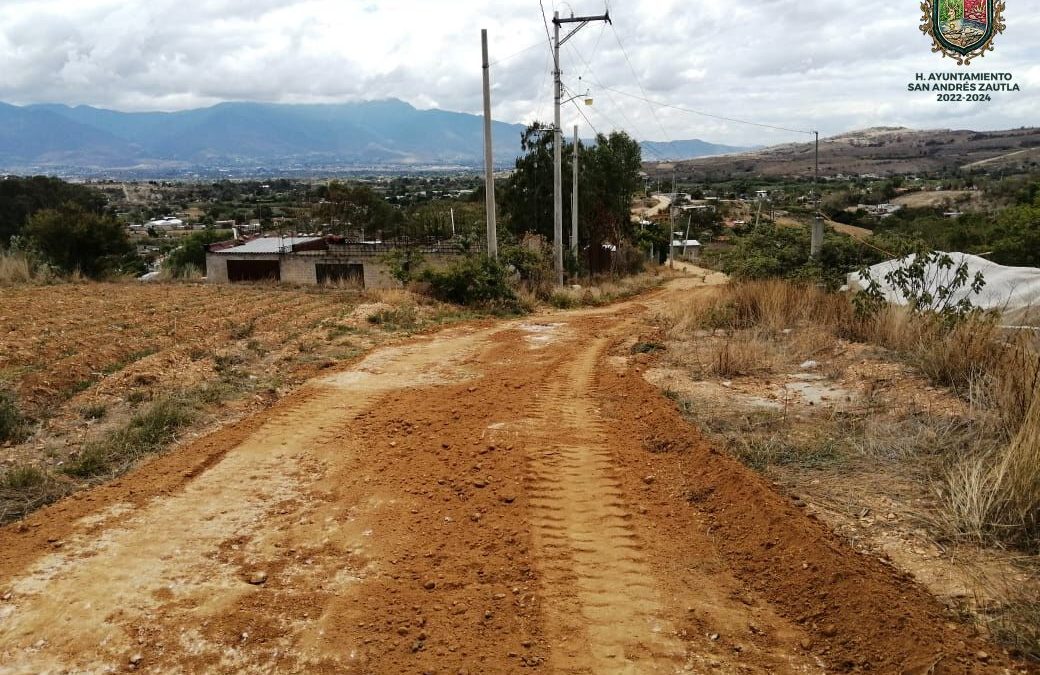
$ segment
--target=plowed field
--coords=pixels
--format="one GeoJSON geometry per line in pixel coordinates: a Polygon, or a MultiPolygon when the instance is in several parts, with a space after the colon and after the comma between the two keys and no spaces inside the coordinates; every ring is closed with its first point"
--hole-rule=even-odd
{"type": "Polygon", "coordinates": [[[357,302],[357,294],[325,292],[310,293],[275,287],[242,287],[185,285],[111,284],[70,284],[45,287],[19,286],[0,288],[0,380],[15,381],[20,400],[31,411],[56,404],[130,362],[160,352],[186,352],[191,348],[205,351],[221,346],[245,334],[276,334],[286,342],[326,318],[335,317],[357,302]]]}

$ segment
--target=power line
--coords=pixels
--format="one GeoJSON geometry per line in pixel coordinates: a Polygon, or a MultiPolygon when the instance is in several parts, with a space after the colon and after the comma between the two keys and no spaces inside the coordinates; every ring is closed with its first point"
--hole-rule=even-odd
{"type": "Polygon", "coordinates": [[[736,118],[728,117],[691,109],[663,102],[650,99],[645,96],[641,96],[627,92],[607,87],[602,87],[607,90],[612,91],[620,95],[644,101],[650,104],[677,110],[688,113],[715,119],[758,127],[800,134],[813,134],[813,131],[795,129],[774,125],[749,121],[736,118]]]}
{"type": "MultiPolygon", "coordinates": [[[[591,70],[590,61],[594,59],[596,55],[604,33],[606,29],[606,23],[601,24],[601,30],[590,54],[590,60],[586,61],[583,56],[581,59],[584,63],[586,67],[585,72],[579,76],[579,80],[591,70]]],[[[571,47],[577,52],[577,48],[572,44],[571,47]]]]}
{"type": "Polygon", "coordinates": [[[572,100],[571,102],[575,107],[578,112],[585,121],[593,131],[596,134],[597,138],[600,134],[596,128],[589,119],[582,108],[578,105],[576,101],[572,100]]]}
{"type": "MultiPolygon", "coordinates": [[[[645,98],[648,98],[634,67],[616,29],[611,23],[613,34],[632,73],[637,85],[645,98]]],[[[652,115],[661,129],[664,137],[669,136],[655,110],[652,107],[650,108],[652,115]]]]}
{"type": "Polygon", "coordinates": [[[538,88],[537,93],[539,104],[535,118],[535,121],[538,121],[541,115],[546,100],[543,96],[543,91],[548,80],[549,66],[552,56],[551,54],[547,54],[542,71],[543,78],[538,88]]]}
{"type": "MultiPolygon", "coordinates": [[[[600,133],[593,124],[583,109],[576,101],[572,100],[571,102],[585,121],[592,129],[597,137],[600,133]]],[[[654,155],[661,161],[668,161],[664,155],[652,147],[650,141],[642,141],[639,145],[654,155]]],[[[617,123],[617,121],[612,119],[601,110],[594,108],[597,113],[604,118],[607,123],[618,129],[624,130],[623,126],[617,123]]]]}
{"type": "Polygon", "coordinates": [[[548,25],[548,21],[545,13],[543,1],[539,0],[540,7],[546,34],[548,47],[551,55],[553,55],[553,42],[551,34],[548,25]]]}
{"type": "Polygon", "coordinates": [[[541,46],[545,43],[539,41],[521,49],[511,54],[493,61],[488,65],[493,66],[502,63],[531,50],[541,46]]]}
{"type": "MultiPolygon", "coordinates": [[[[616,121],[609,119],[605,113],[597,111],[602,116],[611,124],[616,128],[622,129],[629,128],[637,136],[642,136],[645,134],[640,134],[637,126],[626,114],[623,107],[608,92],[607,97],[620,114],[625,121],[627,125],[620,125],[616,121]]],[[[591,64],[576,46],[570,44],[572,50],[586,66],[586,71],[593,83],[599,88],[606,89],[592,72],[591,64]]],[[[650,146],[646,146],[649,151],[663,161],[667,158],[650,146]]]]}

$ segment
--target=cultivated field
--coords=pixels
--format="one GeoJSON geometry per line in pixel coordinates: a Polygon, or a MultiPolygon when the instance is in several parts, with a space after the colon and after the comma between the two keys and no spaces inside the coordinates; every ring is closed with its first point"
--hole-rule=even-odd
{"type": "Polygon", "coordinates": [[[331,289],[300,290],[277,285],[209,286],[194,284],[142,284],[134,282],[4,286],[0,312],[0,446],[0,524],[83,487],[119,475],[142,458],[209,427],[268,406],[323,369],[351,359],[394,336],[464,316],[458,310],[399,290],[374,293],[331,289]]]}
{"type": "MultiPolygon", "coordinates": [[[[334,322],[346,315],[358,304],[358,293],[311,293],[277,288],[223,287],[196,285],[113,284],[67,284],[47,286],[28,285],[4,288],[0,314],[4,335],[0,347],[0,378],[13,384],[26,411],[45,414],[54,406],[124,370],[147,366],[156,380],[173,377],[190,362],[213,358],[222,350],[248,338],[268,348],[288,344],[326,321],[334,322]]],[[[99,396],[121,393],[105,387],[99,396]]]]}

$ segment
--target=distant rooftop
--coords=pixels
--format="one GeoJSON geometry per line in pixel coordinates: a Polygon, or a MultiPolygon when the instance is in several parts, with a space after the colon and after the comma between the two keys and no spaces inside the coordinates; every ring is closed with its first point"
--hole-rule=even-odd
{"type": "Polygon", "coordinates": [[[243,244],[213,251],[215,253],[229,254],[256,253],[288,253],[302,246],[323,241],[323,237],[261,237],[247,241],[243,244]]]}

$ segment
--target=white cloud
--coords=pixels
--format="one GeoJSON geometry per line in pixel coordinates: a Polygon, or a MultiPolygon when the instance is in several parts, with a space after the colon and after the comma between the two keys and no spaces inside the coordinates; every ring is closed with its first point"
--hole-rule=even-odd
{"type": "MultiPolygon", "coordinates": [[[[538,3],[532,0],[434,2],[411,0],[6,0],[0,4],[0,100],[15,103],[53,102],[94,105],[126,110],[182,109],[231,100],[322,102],[398,97],[418,106],[477,112],[481,110],[479,29],[488,27],[492,48],[495,117],[511,122],[551,117],[548,47],[538,3]]],[[[905,90],[916,71],[954,71],[956,64],[931,52],[929,40],[920,32],[918,2],[867,3],[842,0],[734,0],[706,3],[672,0],[616,0],[609,5],[615,26],[589,25],[563,51],[565,82],[575,94],[589,88],[596,102],[586,113],[598,130],[622,127],[640,138],[700,138],[728,143],[775,143],[801,139],[797,136],[661,108],[606,90],[613,89],[691,109],[794,128],[836,133],[855,127],[896,124],[926,128],[949,127],[998,128],[1037,124],[1040,51],[1040,13],[1026,8],[1037,0],[1021,0],[1007,11],[1008,31],[997,38],[997,48],[970,68],[1013,72],[1024,91],[997,95],[991,104],[947,104],[905,90]]],[[[600,13],[603,7],[598,0],[559,2],[562,12],[600,13]]],[[[563,123],[588,125],[568,106],[563,123]]]]}

